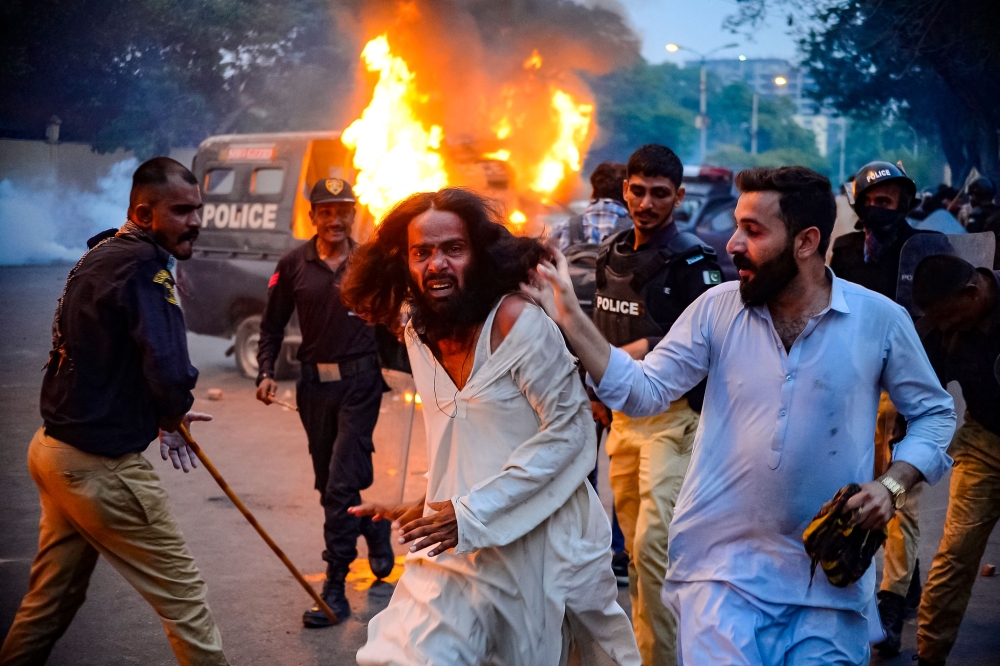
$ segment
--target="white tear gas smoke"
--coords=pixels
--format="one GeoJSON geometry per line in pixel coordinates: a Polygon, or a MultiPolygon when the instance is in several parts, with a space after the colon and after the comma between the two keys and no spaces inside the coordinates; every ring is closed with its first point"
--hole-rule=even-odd
{"type": "Polygon", "coordinates": [[[50,180],[38,180],[26,182],[7,180],[0,181],[0,265],[15,265],[61,261],[77,261],[86,249],[86,240],[100,231],[122,225],[126,218],[132,174],[138,165],[137,159],[131,158],[115,163],[106,175],[97,180],[96,191],[86,191],[50,180]]]}

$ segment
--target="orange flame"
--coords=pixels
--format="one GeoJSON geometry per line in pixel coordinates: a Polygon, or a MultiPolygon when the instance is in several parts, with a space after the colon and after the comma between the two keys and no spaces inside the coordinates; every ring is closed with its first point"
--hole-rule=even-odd
{"type": "MultiPolygon", "coordinates": [[[[341,135],[344,146],[354,151],[353,164],[357,173],[354,191],[378,223],[395,204],[412,193],[437,190],[450,184],[488,188],[487,194],[501,199],[511,211],[507,224],[514,230],[528,230],[538,212],[537,203],[547,204],[573,175],[581,170],[584,153],[590,141],[594,106],[557,85],[558,70],[549,75],[542,71],[543,58],[535,48],[523,63],[523,69],[506,81],[488,84],[479,99],[493,103],[485,105],[484,114],[448,131],[457,144],[444,146],[445,128],[433,122],[433,117],[453,118],[456,114],[439,113],[438,105],[453,98],[459,106],[466,103],[470,93],[464,90],[418,90],[417,81],[426,86],[442,77],[421,74],[423,58],[407,62],[390,48],[388,32],[368,41],[360,56],[367,70],[379,74],[370,101],[361,114],[341,135]],[[470,166],[466,144],[478,148],[480,159],[507,163],[504,168],[470,166]],[[511,176],[510,180],[490,178],[502,172],[511,176]]],[[[404,10],[415,11],[415,3],[406,3],[404,10]]]]}
{"type": "Polygon", "coordinates": [[[511,153],[508,149],[501,149],[496,151],[482,154],[485,159],[493,159],[506,162],[510,159],[511,153]]]}
{"type": "Polygon", "coordinates": [[[524,69],[540,69],[543,63],[542,58],[539,53],[537,49],[534,49],[531,55],[523,64],[524,69]]]}
{"type": "Polygon", "coordinates": [[[530,188],[543,195],[549,195],[557,188],[568,172],[579,172],[581,168],[580,146],[586,140],[594,108],[592,104],[582,103],[578,104],[570,94],[556,88],[552,91],[551,106],[558,120],[558,136],[536,169],[530,188]]]}
{"type": "Polygon", "coordinates": [[[443,129],[435,124],[428,129],[418,120],[414,108],[422,100],[414,84],[415,77],[403,59],[392,54],[387,37],[383,34],[367,43],[361,54],[368,71],[380,73],[368,108],[342,133],[342,143],[355,151],[353,163],[358,172],[354,189],[359,202],[365,205],[378,223],[386,212],[400,200],[416,192],[437,190],[448,185],[448,177],[441,154],[437,152],[443,139],[443,129]]]}

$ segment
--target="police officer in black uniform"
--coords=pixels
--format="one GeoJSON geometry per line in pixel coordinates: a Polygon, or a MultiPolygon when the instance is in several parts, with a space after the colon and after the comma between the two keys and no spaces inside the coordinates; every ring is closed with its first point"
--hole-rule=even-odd
{"type": "MultiPolygon", "coordinates": [[[[895,300],[902,247],[907,240],[920,233],[938,233],[913,229],[905,219],[916,192],[916,185],[899,166],[883,161],[874,161],[862,167],[855,177],[854,204],[861,230],[841,236],[834,243],[830,265],[836,275],[895,300]]],[[[917,484],[907,495],[906,502],[888,526],[888,538],[885,545],[885,564],[878,605],[886,639],[874,646],[878,651],[886,655],[898,654],[901,644],[901,633],[908,606],[915,609],[920,597],[919,571],[916,553],[919,532],[918,519],[918,500],[924,484],[917,484]]],[[[887,394],[883,391],[875,435],[877,477],[887,468],[891,458],[891,441],[905,433],[905,424],[897,423],[898,415],[887,394]]]]}
{"type": "MultiPolygon", "coordinates": [[[[350,235],[355,213],[355,199],[350,185],[340,178],[320,179],[310,192],[311,217],[318,231],[315,237],[282,257],[270,281],[268,303],[260,326],[258,399],[269,405],[275,393],[274,367],[292,311],[297,311],[303,339],[296,355],[302,366],[297,389],[297,406],[306,431],[315,474],[315,485],[325,511],[324,535],[327,576],[322,596],[342,622],[352,611],[343,591],[350,563],[357,557],[356,541],[360,533],[367,541],[371,570],[378,579],[390,574],[394,564],[389,522],[351,516],[346,508],[360,504],[360,491],[373,484],[373,431],[376,426],[384,388],[375,331],[341,303],[340,286],[347,262],[356,245],[350,235]]],[[[330,621],[317,606],[305,611],[303,621],[306,627],[329,627],[330,621]]]]}
{"type": "Polygon", "coordinates": [[[968,193],[970,198],[968,216],[966,222],[966,228],[970,234],[986,231],[997,233],[1000,229],[992,228],[995,224],[988,227],[989,223],[996,218],[997,213],[1000,212],[1000,207],[995,203],[996,189],[993,183],[989,178],[982,176],[972,181],[968,187],[968,193]]]}
{"type": "Polygon", "coordinates": [[[837,276],[855,283],[895,300],[900,256],[903,244],[917,233],[926,233],[910,226],[906,219],[911,203],[916,194],[916,184],[896,165],[882,161],[874,161],[861,167],[854,180],[854,209],[859,218],[858,231],[843,235],[834,242],[830,265],[837,276]]]}
{"type": "MultiPolygon", "coordinates": [[[[634,226],[607,238],[598,256],[593,320],[607,341],[640,358],[664,336],[681,312],[705,291],[723,280],[714,250],[692,234],[676,230],[672,213],[683,199],[683,166],[673,151],[665,146],[650,144],[640,148],[629,158],[623,192],[634,226]]],[[[674,616],[661,604],[659,592],[667,567],[667,531],[689,458],[697,423],[703,387],[671,405],[669,411],[653,417],[631,418],[614,411],[606,447],[610,458],[610,477],[618,520],[632,561],[630,575],[634,625],[644,663],[676,663],[674,616]]]]}
{"type": "Polygon", "coordinates": [[[171,272],[175,260],[190,259],[200,228],[202,203],[197,179],[185,166],[167,157],[155,157],[141,164],[133,175],[127,223],[89,239],[88,250],[69,274],[54,317],[52,349],[42,382],[40,405],[44,426],[36,432],[28,451],[28,467],[39,490],[42,509],[38,552],[32,565],[29,590],[0,649],[0,664],[43,664],[83,603],[98,558],[103,555],[155,610],[163,624],[179,664],[227,665],[219,631],[206,601],[206,588],[172,512],[156,471],[142,453],[161,432],[160,455],[187,473],[194,464],[194,454],[174,430],[210,416],[191,412],[198,372],[189,361],[184,321],[171,272]]]}

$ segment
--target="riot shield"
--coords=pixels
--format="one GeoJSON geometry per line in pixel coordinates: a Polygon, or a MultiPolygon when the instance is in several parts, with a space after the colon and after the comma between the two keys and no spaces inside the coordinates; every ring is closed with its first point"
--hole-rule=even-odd
{"type": "Polygon", "coordinates": [[[913,236],[904,244],[901,253],[898,277],[896,301],[908,310],[912,317],[916,318],[924,315],[913,301],[912,294],[913,275],[918,265],[924,258],[934,255],[947,254],[959,257],[977,267],[992,268],[994,259],[996,239],[992,231],[970,234],[953,235],[930,233],[922,233],[913,236]]]}

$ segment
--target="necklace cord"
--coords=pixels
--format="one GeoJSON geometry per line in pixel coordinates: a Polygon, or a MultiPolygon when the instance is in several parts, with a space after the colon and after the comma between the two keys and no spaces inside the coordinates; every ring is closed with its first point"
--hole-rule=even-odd
{"type": "MultiPolygon", "coordinates": [[[[454,407],[453,413],[449,414],[442,409],[439,403],[437,392],[436,380],[437,368],[439,364],[437,357],[432,352],[432,357],[434,361],[433,389],[435,405],[439,412],[451,419],[456,418],[458,409],[457,398],[462,389],[458,388],[456,383],[456,390],[453,397],[454,407]]],[[[464,374],[466,365],[473,350],[477,345],[474,341],[469,347],[460,370],[459,382],[464,374]]],[[[474,340],[478,341],[477,333],[481,330],[482,324],[480,324],[471,336],[474,340]]]]}

